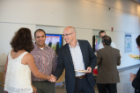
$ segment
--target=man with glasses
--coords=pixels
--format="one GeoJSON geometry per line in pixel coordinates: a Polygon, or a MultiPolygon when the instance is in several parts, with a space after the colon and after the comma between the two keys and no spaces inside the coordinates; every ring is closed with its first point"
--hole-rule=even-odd
{"type": "Polygon", "coordinates": [[[94,68],[96,64],[96,60],[97,60],[95,55],[94,54],[92,49],[88,41],[84,40],[77,40],[76,37],[76,31],[74,27],[70,26],[69,26],[65,28],[63,32],[63,36],[67,44],[66,44],[61,48],[60,49],[58,53],[58,63],[55,73],[54,71],[54,76],[58,79],[62,73],[64,68],[65,68],[65,75],[66,87],[67,93],[95,93],[93,88],[95,84],[93,76],[92,71],[94,68]]]}

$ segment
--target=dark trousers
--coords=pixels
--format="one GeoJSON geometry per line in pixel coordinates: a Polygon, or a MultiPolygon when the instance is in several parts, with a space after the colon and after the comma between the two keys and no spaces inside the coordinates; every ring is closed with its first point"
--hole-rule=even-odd
{"type": "Polygon", "coordinates": [[[37,88],[37,93],[55,93],[55,84],[48,81],[32,81],[33,86],[37,88]]]}
{"type": "Polygon", "coordinates": [[[76,78],[75,92],[73,93],[95,93],[94,90],[94,88],[90,86],[89,82],[88,81],[86,76],[85,78],[79,79],[81,78],[76,78]]]}
{"type": "Polygon", "coordinates": [[[99,93],[113,93],[117,93],[117,90],[116,83],[112,84],[97,84],[99,93]],[[107,91],[108,91],[109,92],[107,92],[107,91]]]}

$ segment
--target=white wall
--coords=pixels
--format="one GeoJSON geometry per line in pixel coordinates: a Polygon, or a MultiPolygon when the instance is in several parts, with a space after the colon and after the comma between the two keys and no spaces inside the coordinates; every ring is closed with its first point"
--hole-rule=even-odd
{"type": "Polygon", "coordinates": [[[0,44],[1,42],[0,51],[0,55],[2,55],[0,58],[0,62],[2,66],[6,63],[4,61],[6,55],[10,49],[10,45],[9,44],[12,37],[14,33],[18,28],[23,27],[28,27],[32,29],[32,33],[36,30],[38,26],[44,25],[44,29],[46,29],[46,32],[51,33],[62,33],[64,27],[70,25],[76,27],[77,33],[77,38],[80,39],[85,39],[89,41],[92,45],[92,35],[97,34],[96,30],[103,30],[107,31],[107,34],[111,36],[117,47],[122,53],[122,65],[118,68],[121,68],[137,64],[140,62],[129,58],[128,53],[124,53],[124,35],[127,31],[127,33],[132,33],[132,44],[133,42],[132,48],[132,52],[129,53],[132,54],[130,53],[138,54],[138,50],[137,50],[135,42],[135,38],[140,34],[140,5],[131,1],[125,0],[32,0],[0,0],[0,34],[0,44]],[[113,27],[115,31],[111,32],[111,31],[111,27],[113,27]],[[110,11],[109,9],[110,6],[110,11]]]}
{"type": "MultiPolygon", "coordinates": [[[[77,39],[81,39],[82,41],[82,39],[87,40],[92,44],[92,36],[93,34],[92,29],[86,29],[80,28],[76,28],[76,35],[77,33],[76,37],[77,39]],[[87,32],[86,34],[84,33],[87,32]]],[[[46,33],[51,34],[63,34],[63,31],[65,27],[55,26],[48,26],[38,25],[37,24],[36,29],[44,29],[46,33]]],[[[65,44],[65,41],[63,40],[64,43],[62,44],[65,44]]]]}

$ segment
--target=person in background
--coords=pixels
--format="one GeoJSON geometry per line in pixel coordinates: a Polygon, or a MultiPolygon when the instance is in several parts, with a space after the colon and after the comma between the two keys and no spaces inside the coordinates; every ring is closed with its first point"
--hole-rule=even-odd
{"type": "Polygon", "coordinates": [[[62,73],[64,68],[65,68],[65,75],[66,87],[67,93],[95,93],[93,88],[95,84],[92,72],[92,68],[93,70],[96,64],[96,57],[88,41],[84,40],[77,40],[76,37],[76,31],[74,27],[70,26],[69,26],[65,28],[63,32],[63,36],[67,44],[60,48],[58,54],[58,63],[57,68],[54,74],[53,75],[58,79],[62,73]],[[83,73],[81,72],[77,72],[80,70],[83,71],[83,70],[87,70],[87,71],[83,73]],[[76,71],[77,69],[78,71],[76,71]]]}
{"type": "MultiPolygon", "coordinates": [[[[97,51],[100,49],[104,48],[104,47],[102,43],[102,37],[106,35],[106,32],[103,30],[102,29],[99,33],[99,38],[97,38],[95,42],[96,42],[95,49],[96,57],[97,55],[97,51]]],[[[112,41],[110,46],[114,48],[116,48],[116,46],[114,42],[113,43],[112,41]]],[[[94,70],[97,70],[98,67],[96,66],[94,70]]],[[[97,73],[96,75],[98,75],[98,70],[97,73]]],[[[95,74],[94,72],[93,74],[95,74]]],[[[121,54],[121,53],[120,52],[120,54],[121,54]]],[[[96,76],[95,75],[95,77],[96,77],[96,76]]]]}
{"type": "Polygon", "coordinates": [[[98,73],[97,80],[96,82],[98,87],[99,93],[107,93],[107,89],[108,91],[108,93],[117,93],[117,89],[116,85],[117,85],[116,83],[120,82],[119,73],[118,75],[117,65],[119,66],[121,64],[120,57],[121,59],[120,51],[117,49],[111,47],[110,44],[111,46],[111,41],[112,41],[110,37],[109,36],[106,36],[102,37],[102,42],[104,46],[105,47],[97,51],[97,57],[98,73]]]}
{"type": "MultiPolygon", "coordinates": [[[[136,93],[140,93],[140,67],[137,73],[138,74],[134,74],[130,73],[130,80],[132,83],[133,88],[134,86],[135,92],[136,93]]],[[[140,52],[140,34],[136,39],[136,42],[139,50],[140,52]]]]}
{"type": "Polygon", "coordinates": [[[99,45],[101,42],[102,36],[106,35],[105,34],[105,31],[103,30],[102,29],[99,33],[99,37],[96,38],[95,43],[95,51],[97,52],[99,49],[99,45]]]}
{"type": "Polygon", "coordinates": [[[12,49],[9,53],[6,60],[6,63],[4,71],[5,79],[4,85],[4,89],[5,93],[36,93],[36,88],[32,86],[31,81],[31,73],[32,71],[33,75],[41,79],[46,80],[52,79],[52,77],[47,75],[45,75],[39,72],[34,62],[33,56],[29,53],[34,47],[33,44],[32,40],[31,33],[30,29],[26,28],[20,28],[15,34],[15,35],[12,40],[10,44],[11,44],[12,49]]]}
{"type": "MultiPolygon", "coordinates": [[[[102,29],[99,33],[99,37],[101,38],[97,39],[96,38],[96,43],[95,48],[97,52],[99,49],[105,48],[104,47],[102,43],[102,37],[106,35],[106,32],[103,30],[102,29]]],[[[116,48],[116,46],[114,42],[111,42],[111,46],[110,44],[111,47],[116,48]]]]}
{"type": "MultiPolygon", "coordinates": [[[[42,73],[46,75],[50,75],[54,73],[52,72],[54,72],[56,68],[57,62],[56,54],[54,50],[45,44],[46,36],[45,31],[42,29],[37,29],[34,33],[35,44],[34,45],[34,49],[30,52],[34,58],[35,62],[36,65],[38,70],[42,73]]],[[[55,93],[55,84],[51,82],[47,81],[49,80],[40,79],[37,77],[33,75],[32,76],[32,81],[33,85],[37,88],[37,93],[55,93]]]]}

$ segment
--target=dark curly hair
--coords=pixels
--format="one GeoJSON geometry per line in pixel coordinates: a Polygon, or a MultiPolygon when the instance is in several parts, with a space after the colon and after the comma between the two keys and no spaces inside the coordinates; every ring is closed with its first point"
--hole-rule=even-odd
{"type": "Polygon", "coordinates": [[[140,35],[136,38],[136,42],[139,47],[140,47],[140,35]]]}
{"type": "Polygon", "coordinates": [[[14,50],[14,52],[16,52],[23,49],[27,51],[27,52],[31,52],[34,48],[33,41],[32,43],[32,38],[30,29],[26,28],[20,28],[15,34],[14,38],[13,36],[11,43],[10,41],[11,46],[14,50]]]}

